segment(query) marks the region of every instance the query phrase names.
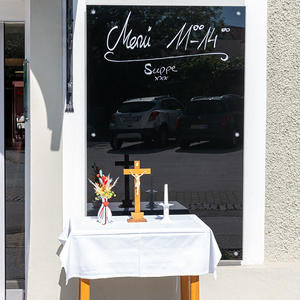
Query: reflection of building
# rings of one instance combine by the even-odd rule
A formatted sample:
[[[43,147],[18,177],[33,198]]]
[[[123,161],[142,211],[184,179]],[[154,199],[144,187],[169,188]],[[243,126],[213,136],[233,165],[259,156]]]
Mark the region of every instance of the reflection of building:
[[[244,94],[244,68],[245,46],[245,28],[239,27],[229,26],[230,31],[228,32],[224,31],[219,34],[217,44],[216,50],[225,53],[229,56],[228,61],[230,68],[234,69],[235,67],[237,73],[239,74],[240,80],[235,80],[235,84],[231,84],[228,87],[228,92],[232,94],[237,94],[243,96]]]
[[[224,52],[229,55],[229,60],[232,56],[237,57],[244,57],[245,55],[245,28],[241,27],[239,27],[229,26],[230,31],[228,32],[221,32],[218,37],[217,44],[217,48],[216,46],[217,51]]]

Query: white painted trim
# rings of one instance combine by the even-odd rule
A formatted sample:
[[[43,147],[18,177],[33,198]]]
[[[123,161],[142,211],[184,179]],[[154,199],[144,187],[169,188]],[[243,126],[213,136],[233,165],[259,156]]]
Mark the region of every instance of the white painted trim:
[[[249,1],[237,0],[188,0],[184,2],[180,0],[153,0],[115,0],[87,0],[86,4],[93,5],[194,5],[246,6],[246,56],[245,79],[245,131],[244,154],[244,200],[243,233],[243,259],[242,264],[264,264],[264,222],[265,200],[265,163],[266,87],[267,11],[267,0],[253,0]],[[86,202],[86,117],[86,52],[85,48],[86,42],[86,25],[85,21],[86,13],[86,7],[83,1],[78,0],[74,6],[76,11],[74,39],[74,114],[65,114],[63,138],[64,142],[64,224],[71,215],[84,215]]]
[[[1,90],[0,97],[0,299],[5,299],[5,138],[4,115],[4,23],[0,23],[0,92]]]
[[[74,20],[73,61],[74,66],[73,73],[73,91],[74,113],[64,113],[63,130],[63,223],[65,224],[71,216],[85,216],[87,203],[86,198],[87,175],[86,166],[86,154],[87,150],[86,137],[86,52],[86,38],[85,34],[86,22],[86,6],[84,1],[74,0],[73,6],[74,8],[73,16]]]
[[[86,5],[130,5],[143,6],[147,5],[152,6],[190,6],[188,5],[195,6],[245,6],[245,0],[189,0],[185,1],[181,0],[140,0],[141,1],[133,0],[113,0],[115,1],[109,0],[86,0]]]
[[[264,263],[264,228],[265,206],[265,161],[266,127],[266,97],[267,43],[267,0],[252,0],[247,2],[246,11],[246,42],[245,85],[245,122],[244,145],[244,193],[243,216],[243,264],[247,265]]]
[[[31,204],[30,199],[31,191],[30,187],[31,177],[30,166],[31,146],[31,142],[30,135],[31,137],[30,119],[25,122],[25,298],[26,298],[28,279],[29,266],[30,244],[30,206]],[[25,58],[28,62],[27,67],[27,96],[29,100],[30,94],[30,33],[30,0],[25,0]],[[27,111],[27,117],[31,116],[30,115],[30,103],[27,99],[28,104]]]

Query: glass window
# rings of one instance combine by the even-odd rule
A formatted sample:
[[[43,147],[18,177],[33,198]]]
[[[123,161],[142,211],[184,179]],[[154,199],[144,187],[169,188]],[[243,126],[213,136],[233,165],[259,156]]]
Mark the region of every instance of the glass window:
[[[227,111],[226,107],[222,102],[213,100],[207,100],[209,101],[203,100],[199,100],[201,101],[194,101],[189,103],[186,108],[185,113],[185,114],[190,115],[210,115],[215,114],[226,113]]]
[[[163,100],[161,103],[161,108],[170,110],[171,108],[172,110],[171,102],[168,98],[167,100]]]
[[[245,8],[220,6],[207,7],[133,6],[87,6],[87,124],[88,128],[87,173],[91,175],[95,163],[106,174],[110,173],[113,178],[121,177],[115,188],[116,196],[112,201],[121,202],[125,199],[124,187],[125,183],[121,167],[115,166],[115,162],[124,160],[124,155],[129,154],[131,160],[140,160],[142,167],[151,168],[153,176],[145,176],[141,178],[142,201],[147,202],[150,196],[149,191],[154,191],[155,201],[161,201],[163,194],[163,183],[169,183],[169,199],[178,203],[190,212],[198,215],[213,229],[220,247],[224,253],[223,258],[234,259],[241,259],[242,247],[243,162],[243,136],[237,134],[231,126],[225,140],[223,135],[219,140],[218,135],[190,137],[190,131],[183,135],[178,135],[177,121],[182,112],[179,104],[173,114],[153,114],[150,125],[148,117],[140,120],[140,124],[130,124],[125,128],[117,128],[118,123],[111,124],[110,119],[126,99],[165,95],[169,95],[188,107],[191,99],[198,96],[209,97],[235,94],[244,98],[245,24]],[[211,113],[215,111],[223,112],[227,108],[221,103],[213,100],[206,109]],[[88,186],[88,201],[91,208],[94,197],[92,186]],[[167,110],[173,107],[171,102],[166,106],[162,101],[161,106]],[[184,147],[188,143],[182,143],[182,139],[189,140],[189,147]],[[131,199],[133,183],[129,185]],[[101,115],[94,113],[101,109]],[[190,112],[196,112],[194,106]],[[231,226],[234,220],[236,226]]]
[[[182,110],[183,108],[183,107],[180,103],[173,99],[170,99],[171,105],[171,109],[174,110]]]
[[[25,164],[25,134],[24,103],[23,98],[24,94],[23,73],[23,64],[25,51],[24,34],[24,24],[5,24],[4,28],[5,36],[4,46],[5,60],[5,64],[4,68],[5,72],[5,138],[6,193],[6,265],[6,278],[7,282],[16,280],[20,289],[25,289],[25,251],[24,247],[25,229],[25,194],[24,190]],[[7,289],[16,288],[7,283]]]
[[[232,99],[230,98],[225,100],[228,106],[231,111],[238,111],[242,112],[244,111],[243,100],[244,99]]]
[[[142,112],[147,111],[154,107],[155,105],[154,103],[150,102],[133,102],[131,103],[123,103],[120,108],[119,111],[119,112],[123,113],[132,112]]]

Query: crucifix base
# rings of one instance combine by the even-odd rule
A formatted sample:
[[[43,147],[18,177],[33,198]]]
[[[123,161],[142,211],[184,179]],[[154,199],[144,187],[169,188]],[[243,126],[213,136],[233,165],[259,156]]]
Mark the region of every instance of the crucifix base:
[[[130,222],[134,223],[141,222],[147,222],[147,221],[144,217],[143,219],[144,213],[145,212],[131,212],[131,216],[133,217],[127,220],[130,224]]]

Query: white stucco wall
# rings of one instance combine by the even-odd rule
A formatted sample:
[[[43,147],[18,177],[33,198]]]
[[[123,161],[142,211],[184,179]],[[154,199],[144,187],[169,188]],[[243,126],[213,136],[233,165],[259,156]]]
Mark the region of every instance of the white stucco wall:
[[[24,22],[25,20],[25,0],[0,0],[0,21],[7,22]]]
[[[300,150],[300,78],[299,74],[300,64],[300,53],[299,49],[300,31],[299,19],[300,5],[299,0],[268,0],[268,72],[267,89],[268,93],[267,102],[266,173],[266,205],[265,228],[265,260],[270,261],[300,261]]]
[[[62,75],[62,0],[30,0],[29,5],[28,18],[25,22],[29,29],[29,39],[26,48],[26,55],[29,61],[30,75],[30,120],[28,124],[30,133],[30,140],[26,139],[29,160],[25,166],[30,173],[29,185],[30,193],[30,199],[26,198],[26,202],[29,206],[26,217],[27,221],[26,234],[31,239],[26,253],[29,257],[27,268],[27,299],[33,300],[44,299],[60,299],[59,279],[61,271],[59,258],[56,254],[60,245],[58,238],[62,228],[62,143],[61,139],[63,110]]]
[[[299,51],[297,47],[299,20],[298,14],[300,5],[297,0],[269,0],[268,37],[268,92],[266,182],[266,212],[265,257],[267,261],[277,261],[278,263],[259,266],[242,266],[218,267],[218,278],[216,282],[210,274],[201,278],[201,296],[205,299],[265,299],[299,299],[300,263],[290,264],[289,260],[300,262],[299,251],[299,226],[300,222],[299,205],[299,114],[300,106],[298,97],[299,83]],[[62,229],[63,221],[62,217],[63,211],[63,174],[62,142],[61,138],[63,113],[62,44],[62,7],[61,0],[30,0],[30,44],[28,58],[30,62],[30,99],[31,99],[29,164],[30,178],[30,205],[29,209],[30,231],[30,240],[28,270],[27,299],[33,300],[76,299],[78,291],[78,281],[72,278],[68,286],[64,286],[64,276],[57,253],[59,246],[58,237]],[[99,299],[101,294],[104,299],[124,299],[125,291],[128,299],[141,299],[140,292],[145,292],[143,299],[178,299],[178,278],[153,279],[117,279],[92,281],[92,299]]]
[[[261,266],[223,266],[218,268],[218,275],[217,280],[208,275],[202,276],[200,280],[200,295],[202,300],[300,300],[300,263],[266,263]]]

